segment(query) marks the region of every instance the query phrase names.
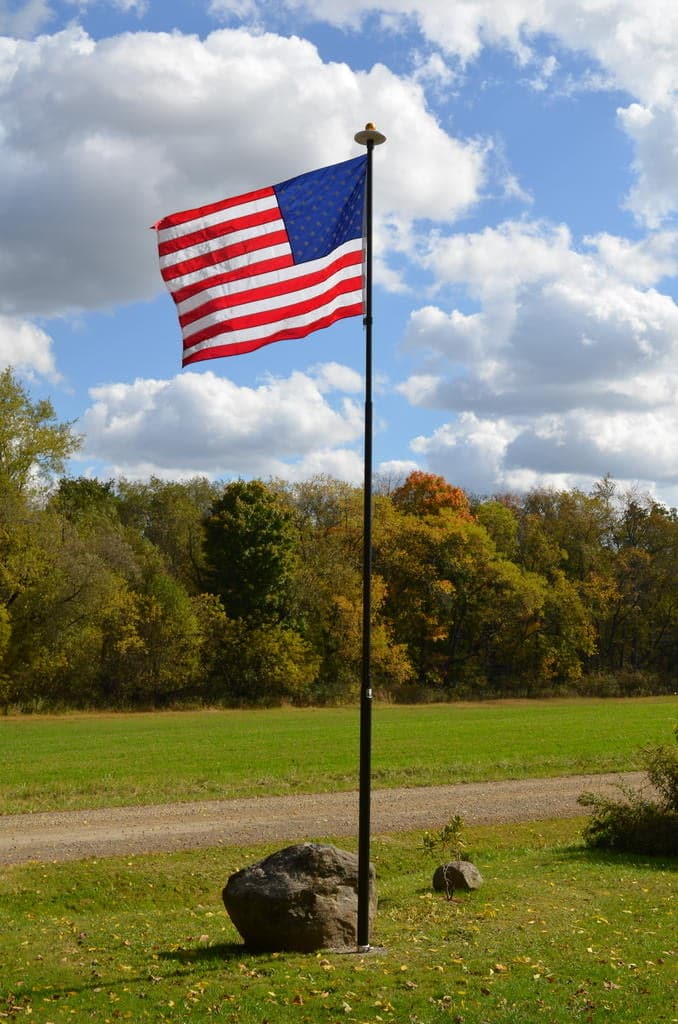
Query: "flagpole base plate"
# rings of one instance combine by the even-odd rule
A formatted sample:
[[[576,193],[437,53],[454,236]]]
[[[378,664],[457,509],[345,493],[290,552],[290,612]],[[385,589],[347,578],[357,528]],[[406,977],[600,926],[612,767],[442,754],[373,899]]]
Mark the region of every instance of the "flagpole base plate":
[[[347,947],[334,948],[330,947],[325,950],[325,953],[342,956],[383,956],[387,955],[388,951],[386,947],[368,945],[364,946],[357,946],[354,948],[345,948]]]

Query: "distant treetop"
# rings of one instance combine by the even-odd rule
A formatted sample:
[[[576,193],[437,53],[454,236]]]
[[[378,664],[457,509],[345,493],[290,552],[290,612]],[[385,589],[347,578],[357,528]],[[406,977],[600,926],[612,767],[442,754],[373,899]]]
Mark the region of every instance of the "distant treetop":
[[[460,518],[471,522],[474,518],[471,512],[468,497],[462,489],[451,485],[441,476],[417,470],[409,474],[404,483],[393,491],[392,498],[394,505],[402,511],[421,516],[438,514],[444,509],[452,509]]]

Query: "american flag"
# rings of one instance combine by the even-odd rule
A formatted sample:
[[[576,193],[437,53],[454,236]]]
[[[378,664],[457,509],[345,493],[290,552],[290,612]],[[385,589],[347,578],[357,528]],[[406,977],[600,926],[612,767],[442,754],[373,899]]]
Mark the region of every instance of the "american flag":
[[[363,253],[365,188],[367,157],[363,156],[300,175],[282,183],[163,218],[156,224],[161,274],[175,302],[183,337],[183,364],[247,352],[280,340],[301,338],[340,319],[363,314]]]

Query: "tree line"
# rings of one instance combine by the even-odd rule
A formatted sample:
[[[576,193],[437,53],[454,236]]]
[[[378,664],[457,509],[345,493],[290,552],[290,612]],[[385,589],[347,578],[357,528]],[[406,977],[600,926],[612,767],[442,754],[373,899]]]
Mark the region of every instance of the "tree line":
[[[362,492],[351,484],[322,476],[300,483],[254,480],[213,483],[201,477],[183,482],[102,480],[64,475],[64,467],[81,443],[70,424],[59,423],[49,401],[35,401],[9,368],[0,375],[0,709],[23,709],[332,703],[354,700],[360,685],[362,581]],[[373,511],[372,672],[374,689],[385,698],[410,701],[508,695],[661,693],[675,690],[678,659],[678,520],[675,510],[637,493],[621,493],[606,477],[590,491],[536,489],[524,495],[471,496],[436,475],[415,471],[403,480],[376,479]]]

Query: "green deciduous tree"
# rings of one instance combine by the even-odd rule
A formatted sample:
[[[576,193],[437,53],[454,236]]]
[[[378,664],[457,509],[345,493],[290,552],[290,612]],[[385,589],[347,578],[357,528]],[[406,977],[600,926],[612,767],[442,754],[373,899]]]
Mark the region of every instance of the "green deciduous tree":
[[[517,510],[506,503],[498,500],[489,500],[481,503],[473,510],[479,523],[483,526],[494,543],[497,552],[506,558],[515,561],[518,553],[518,530],[519,526]]]
[[[115,486],[113,481],[102,482],[95,478],[83,477],[72,478],[64,477],[59,480],[58,486],[50,501],[50,506],[69,522],[85,530],[95,528],[103,520],[118,521],[119,517],[118,501],[115,492]]]
[[[147,482],[119,481],[117,491],[120,518],[123,523],[137,531],[148,540],[162,553],[168,572],[193,594],[201,592],[206,587],[206,568],[204,554],[204,524],[215,502],[219,499],[221,488],[202,477],[180,482],[166,481],[153,477]]]
[[[0,491],[7,489],[22,492],[62,471],[67,458],[77,450],[80,442],[73,432],[70,423],[57,423],[54,408],[49,400],[31,401],[29,394],[15,376],[11,368],[0,371]]]
[[[591,650],[591,627],[576,588],[560,572],[549,580],[514,563],[499,553],[484,527],[447,510],[423,517],[397,513],[379,535],[376,560],[389,592],[385,607],[397,641],[405,643],[420,686],[438,688],[449,694],[490,691],[534,690],[546,681],[575,679],[581,672],[582,660]]]
[[[212,627],[212,673],[210,687],[212,699],[234,706],[273,706],[285,701],[306,704],[311,698],[311,688],[318,672],[319,658],[308,643],[297,631],[276,622],[254,627],[243,620],[233,620],[224,614],[217,628]]]
[[[180,483],[152,479],[147,482],[56,478],[78,444],[69,424],[58,424],[50,402],[34,402],[10,370],[0,374],[0,706],[163,706],[197,699],[228,704],[323,703],[355,699],[360,688],[362,652],[362,490],[325,476],[299,483],[250,481],[216,485],[202,478]],[[625,672],[661,689],[674,688],[678,655],[678,514],[645,496],[617,494],[611,480],[602,480],[591,492],[536,490],[527,495],[473,501],[438,475],[418,472],[394,483],[382,481],[374,496],[374,555],[372,577],[372,682],[378,694],[416,694],[430,688],[441,697],[552,692],[563,686],[585,687],[611,673],[610,693]]]
[[[357,698],[362,675],[363,581],[362,552],[362,493],[359,489],[327,477],[319,477],[286,490],[297,530],[299,555],[294,576],[292,595],[300,630],[321,659],[311,696],[314,701],[335,703]],[[371,583],[371,662],[373,687],[380,693],[391,693],[410,680],[412,671],[404,646],[394,643],[391,630],[382,613],[385,591],[383,580],[374,571]],[[376,505],[383,501],[390,507],[388,499],[377,499]]]
[[[528,568],[549,573],[555,569],[563,571],[571,580],[586,581],[592,573],[606,570],[611,548],[615,518],[609,481],[602,481],[590,495],[576,489],[569,491],[535,490],[526,495],[523,504],[522,528],[520,532],[521,558]]]
[[[212,506],[205,523],[206,588],[219,595],[229,619],[240,619],[255,625],[288,620],[290,609],[290,593],[295,561],[295,535],[291,514],[277,494],[259,480],[239,481],[228,484],[222,495]]]

